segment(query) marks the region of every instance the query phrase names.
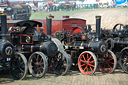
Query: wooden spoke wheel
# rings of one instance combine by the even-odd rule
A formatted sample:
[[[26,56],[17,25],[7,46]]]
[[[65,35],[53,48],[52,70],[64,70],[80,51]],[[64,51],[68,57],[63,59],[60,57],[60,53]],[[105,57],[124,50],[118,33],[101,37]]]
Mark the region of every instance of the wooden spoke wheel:
[[[82,73],[86,75],[90,75],[94,74],[94,73],[96,70],[98,62],[96,57],[95,54],[89,51],[85,51],[81,53],[78,59],[78,65],[79,69]]]
[[[126,49],[122,51],[120,56],[119,61],[120,66],[124,72],[128,73],[128,49]]]
[[[53,58],[54,62],[52,65],[54,72],[55,70],[56,75],[61,75],[62,76],[66,74],[69,70],[71,66],[71,59],[68,54],[64,51],[61,52],[60,50],[57,55]]]
[[[99,60],[99,67],[102,72],[107,73],[111,73],[115,70],[117,62],[116,56],[115,55],[112,51],[108,50],[108,52],[104,54],[101,60]]]
[[[13,58],[12,57],[10,64],[11,62],[11,68],[10,68],[12,76],[16,79],[18,80],[22,80],[26,75],[28,71],[27,59],[26,58],[23,54],[20,53],[16,53]]]
[[[28,63],[30,74],[32,74],[33,77],[40,78],[44,76],[47,71],[48,67],[48,63],[45,55],[41,52],[34,52],[30,57]]]

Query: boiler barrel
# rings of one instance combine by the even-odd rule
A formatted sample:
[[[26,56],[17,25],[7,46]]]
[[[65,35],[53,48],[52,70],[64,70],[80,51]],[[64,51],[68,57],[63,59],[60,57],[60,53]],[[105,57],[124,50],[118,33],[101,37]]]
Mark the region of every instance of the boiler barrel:
[[[48,42],[43,42],[42,44],[32,45],[22,45],[23,52],[24,51],[34,52],[38,51],[42,52],[48,56],[50,57],[54,57],[57,53],[58,52],[58,48],[57,48],[56,44],[50,41],[46,41]]]
[[[94,52],[98,54],[104,54],[107,50],[106,44],[105,43],[101,41],[95,42],[90,42],[88,43],[76,41],[77,42],[72,42],[70,47],[69,45],[70,48],[75,49],[80,49],[89,50]]]

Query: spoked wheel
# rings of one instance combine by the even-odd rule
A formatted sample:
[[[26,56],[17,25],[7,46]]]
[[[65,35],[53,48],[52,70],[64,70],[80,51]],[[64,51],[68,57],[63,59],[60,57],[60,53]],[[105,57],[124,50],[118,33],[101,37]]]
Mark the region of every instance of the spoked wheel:
[[[119,59],[119,63],[124,72],[128,73],[128,49],[126,49],[122,51]]]
[[[108,52],[104,54],[101,60],[99,60],[99,67],[102,72],[107,73],[111,73],[115,70],[117,62],[116,56],[115,55],[112,51],[108,50]]]
[[[41,52],[34,52],[30,57],[28,63],[30,74],[32,74],[33,77],[40,78],[44,76],[47,71],[48,67],[48,63],[45,55]]]
[[[96,57],[95,54],[89,51],[85,51],[81,53],[78,59],[78,65],[79,69],[83,74],[87,75],[91,75],[95,73],[97,66],[98,62]]]
[[[55,70],[56,75],[61,75],[62,76],[66,74],[69,70],[71,66],[71,59],[67,53],[63,51],[61,52],[60,50],[57,55],[53,58],[54,62],[52,65],[54,72]]]
[[[23,54],[19,53],[16,53],[12,59],[11,60],[11,68],[10,68],[12,76],[16,79],[18,80],[22,80],[26,75],[28,71],[27,59],[26,58]]]

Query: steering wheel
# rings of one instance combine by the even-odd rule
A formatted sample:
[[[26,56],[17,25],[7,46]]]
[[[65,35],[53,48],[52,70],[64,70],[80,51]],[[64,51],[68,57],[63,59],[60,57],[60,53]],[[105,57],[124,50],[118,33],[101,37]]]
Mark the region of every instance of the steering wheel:
[[[125,25],[119,23],[117,24],[113,27],[113,32],[117,33],[123,30],[124,26]]]
[[[124,25],[119,23],[114,26],[112,31],[114,32],[112,34],[118,37],[123,37],[124,35],[124,30],[125,32],[124,27]]]

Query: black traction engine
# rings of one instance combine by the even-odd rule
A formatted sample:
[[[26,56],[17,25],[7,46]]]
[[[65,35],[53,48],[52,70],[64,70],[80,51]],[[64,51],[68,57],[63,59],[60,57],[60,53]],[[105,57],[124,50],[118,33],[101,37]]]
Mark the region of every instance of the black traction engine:
[[[102,39],[101,38],[100,26],[101,20],[101,16],[96,16],[96,33],[92,32],[91,33],[91,28],[90,24],[89,26],[84,28],[78,27],[74,27],[72,31],[67,33],[65,29],[63,32],[56,32],[54,36],[61,40],[64,44],[66,50],[70,55],[71,53],[72,60],[75,65],[78,65],[80,71],[84,74],[88,75],[93,74],[96,70],[97,66],[99,67],[102,72],[109,73],[113,72],[116,66],[117,61],[116,58],[116,57],[113,52],[107,49],[106,42]],[[81,32],[79,31],[80,29],[81,31]]]
[[[128,25],[124,25],[120,23],[119,23],[115,25],[112,30],[101,30],[103,31],[102,34],[103,39],[106,40],[107,46],[109,46],[110,51],[111,50],[116,54],[117,58],[118,61],[120,66],[123,70],[124,72],[128,73]]]
[[[42,27],[42,23],[35,21],[31,20],[23,21],[19,21],[14,24],[13,27],[12,26],[8,32],[12,35],[10,37],[10,41],[12,42],[15,47],[16,52],[22,53],[26,58],[28,62],[28,67],[30,74],[32,74],[33,77],[40,78],[44,76],[47,71],[47,70],[51,70],[58,75],[65,75],[70,68],[71,64],[69,56],[64,50],[61,50],[58,48],[59,40],[56,39],[51,37],[51,33],[49,29],[49,24],[51,24],[51,17],[47,17],[47,25],[48,23],[47,32],[48,32],[46,36],[42,31],[44,29],[40,28]],[[14,74],[16,78],[22,74],[14,72],[18,70],[18,69],[15,69],[15,71],[12,71],[12,74]],[[20,69],[25,70],[23,69],[19,67],[19,69]],[[23,73],[22,75],[24,75]]]

